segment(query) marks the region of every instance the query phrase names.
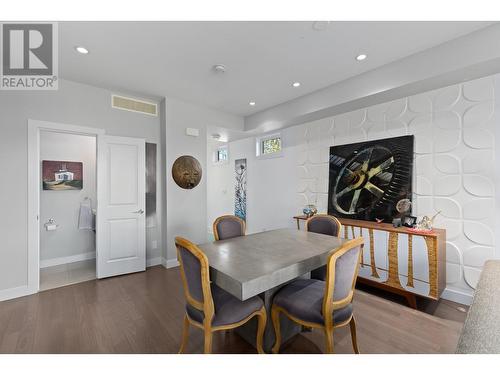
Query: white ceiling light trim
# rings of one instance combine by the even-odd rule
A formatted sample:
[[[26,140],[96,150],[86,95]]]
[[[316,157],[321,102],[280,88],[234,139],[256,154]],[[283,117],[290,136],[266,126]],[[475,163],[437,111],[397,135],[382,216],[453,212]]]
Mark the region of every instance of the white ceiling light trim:
[[[362,61],[366,59],[367,57],[367,55],[365,54],[360,54],[356,56],[356,60],[358,61]]]
[[[249,104],[251,106],[255,106],[256,104],[256,102],[254,101],[250,101]]]

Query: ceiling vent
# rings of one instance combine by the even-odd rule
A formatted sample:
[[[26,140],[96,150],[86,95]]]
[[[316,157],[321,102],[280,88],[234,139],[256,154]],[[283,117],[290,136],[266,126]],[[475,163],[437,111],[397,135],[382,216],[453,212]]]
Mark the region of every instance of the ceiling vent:
[[[124,110],[141,113],[153,116],[157,116],[157,104],[155,103],[145,101],[116,95],[112,95],[112,107],[118,109]]]

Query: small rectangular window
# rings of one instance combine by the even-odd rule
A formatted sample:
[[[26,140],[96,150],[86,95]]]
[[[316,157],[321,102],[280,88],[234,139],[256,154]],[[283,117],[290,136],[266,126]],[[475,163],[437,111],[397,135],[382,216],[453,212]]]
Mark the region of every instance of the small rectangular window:
[[[215,163],[224,163],[228,162],[229,158],[228,151],[228,147],[226,146],[221,146],[215,151],[214,160]]]
[[[274,138],[264,139],[262,142],[262,154],[264,155],[282,151],[281,150],[281,139],[280,137],[276,137]]]
[[[282,138],[280,133],[274,134],[258,138],[257,137],[256,144],[256,156],[260,158],[277,157],[282,156],[283,147]]]

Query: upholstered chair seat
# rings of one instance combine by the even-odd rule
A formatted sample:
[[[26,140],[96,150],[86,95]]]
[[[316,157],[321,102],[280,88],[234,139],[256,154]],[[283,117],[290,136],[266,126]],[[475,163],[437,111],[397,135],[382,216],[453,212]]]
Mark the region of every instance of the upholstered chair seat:
[[[227,292],[215,285],[211,283],[211,290],[214,303],[214,315],[212,321],[212,326],[222,326],[236,323],[241,321],[250,315],[256,313],[264,307],[262,299],[257,296],[244,301],[241,301]],[[186,304],[186,312],[190,318],[200,323],[203,323],[204,317],[204,312],[199,310],[188,304]]]
[[[201,249],[191,242],[181,237],[176,237],[175,240],[186,302],[186,313],[184,318],[183,335],[179,353],[183,353],[188,343],[189,327],[192,325],[204,331],[204,353],[211,353],[213,332],[223,330],[233,329],[246,323],[251,319],[255,317],[258,321],[256,336],[256,348],[259,353],[263,353],[262,345],[267,316],[263,301],[257,296],[244,301],[238,299],[210,282],[209,261]]]
[[[238,217],[233,215],[225,215],[216,219],[213,224],[213,228],[214,236],[216,241],[223,240],[245,235],[246,226],[244,221]]]
[[[342,225],[338,219],[330,215],[320,214],[313,216],[307,220],[306,225],[306,231],[311,232],[333,236],[338,237],[341,231]],[[311,278],[321,280],[326,280],[326,266],[311,271]]]
[[[298,279],[286,285],[274,295],[271,312],[276,340],[272,350],[274,354],[278,353],[281,345],[281,325],[280,314],[284,314],[289,319],[305,327],[320,329],[324,331],[326,342],[326,353],[333,353],[334,349],[333,340],[334,329],[350,324],[353,352],[359,353],[356,338],[356,330],[352,302],[356,280],[361,259],[361,253],[360,249],[363,243],[363,238],[357,238],[345,242],[342,246],[331,253],[326,264],[326,280],[306,279]]]
[[[274,304],[284,309],[292,315],[302,320],[320,324],[324,324],[325,320],[322,314],[323,301],[325,290],[326,281],[310,279],[298,279],[282,288],[273,300]],[[333,322],[336,324],[349,320],[353,312],[352,303],[349,304],[333,313]]]

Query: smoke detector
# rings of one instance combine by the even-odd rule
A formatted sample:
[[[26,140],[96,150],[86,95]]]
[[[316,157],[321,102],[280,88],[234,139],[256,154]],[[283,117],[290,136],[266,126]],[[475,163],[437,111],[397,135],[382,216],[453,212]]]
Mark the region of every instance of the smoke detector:
[[[222,64],[217,64],[212,67],[212,68],[215,73],[222,74],[226,72],[226,66]]]

